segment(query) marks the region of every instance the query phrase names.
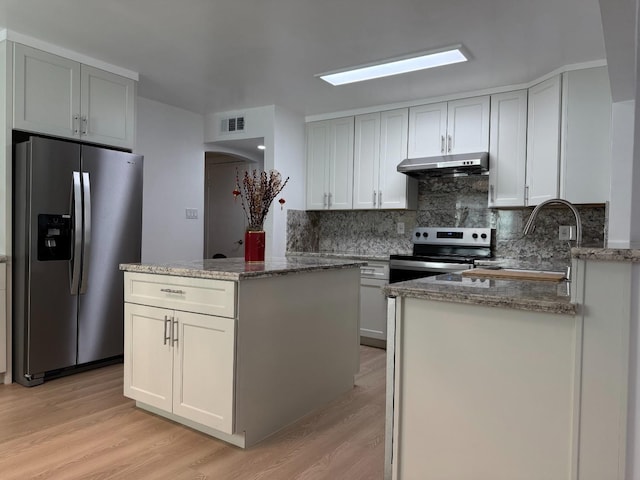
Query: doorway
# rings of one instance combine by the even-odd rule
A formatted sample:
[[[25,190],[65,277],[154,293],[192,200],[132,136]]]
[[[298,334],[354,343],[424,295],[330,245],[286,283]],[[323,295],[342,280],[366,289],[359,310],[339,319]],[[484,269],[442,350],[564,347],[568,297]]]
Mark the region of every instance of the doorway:
[[[246,227],[246,218],[240,198],[234,198],[233,191],[236,185],[236,174],[238,173],[241,178],[245,170],[257,168],[262,169],[261,163],[240,155],[216,152],[206,152],[205,157],[205,194],[204,217],[204,258],[211,258],[215,255],[223,255],[227,257],[242,257],[244,253],[244,234]]]

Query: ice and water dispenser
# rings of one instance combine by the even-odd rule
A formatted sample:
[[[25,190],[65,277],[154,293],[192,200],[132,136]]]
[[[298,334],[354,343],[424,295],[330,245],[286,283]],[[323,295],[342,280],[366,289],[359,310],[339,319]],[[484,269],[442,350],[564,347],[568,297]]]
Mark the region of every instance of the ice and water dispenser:
[[[38,214],[38,260],[42,261],[61,260],[70,260],[72,253],[72,227],[71,216],[67,214],[60,215],[52,214]]]

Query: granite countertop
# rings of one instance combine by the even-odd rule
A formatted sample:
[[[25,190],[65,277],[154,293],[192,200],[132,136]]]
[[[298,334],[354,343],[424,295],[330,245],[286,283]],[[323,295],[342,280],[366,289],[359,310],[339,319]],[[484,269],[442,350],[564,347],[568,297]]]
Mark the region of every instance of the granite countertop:
[[[389,261],[389,254],[375,254],[369,253],[347,252],[288,252],[287,256],[300,257],[323,258],[349,259],[367,261]]]
[[[9,258],[7,257],[9,256],[4,255],[0,255],[0,263],[8,263]]]
[[[567,282],[532,281],[472,278],[453,273],[429,277],[397,283],[389,284],[382,289],[387,296],[400,296],[430,300],[434,300],[499,307],[541,312],[576,315],[578,305],[571,303]]]
[[[571,253],[573,258],[579,259],[601,261],[612,261],[623,262],[640,263],[640,249],[622,249],[600,248],[586,248],[572,248]]]
[[[263,277],[276,276],[309,271],[348,268],[356,268],[366,264],[366,262],[346,259],[342,260],[323,258],[283,257],[266,258],[264,262],[250,263],[245,262],[243,257],[238,258],[208,259],[163,263],[152,263],[146,264],[138,263],[120,264],[120,270],[132,272],[157,274],[187,277],[226,280],[239,280]]]

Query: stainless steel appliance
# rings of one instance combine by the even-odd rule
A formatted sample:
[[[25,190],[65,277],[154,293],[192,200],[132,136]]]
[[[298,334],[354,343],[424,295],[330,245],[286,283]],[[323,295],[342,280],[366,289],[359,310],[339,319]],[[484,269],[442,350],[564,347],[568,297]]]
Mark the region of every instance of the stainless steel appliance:
[[[32,136],[17,145],[14,157],[13,258],[14,380],[28,387],[42,383],[46,377],[123,355],[123,290],[119,262],[140,262],[142,213],[142,156],[65,141]]]
[[[470,153],[419,158],[409,158],[402,161],[397,167],[397,171],[413,177],[422,178],[426,176],[463,176],[470,175],[487,174],[489,169],[489,156],[487,152]]]
[[[389,283],[391,283],[466,270],[474,268],[474,260],[491,258],[493,254],[494,234],[491,228],[456,228],[420,227],[413,230],[413,255],[390,255],[389,274]]]

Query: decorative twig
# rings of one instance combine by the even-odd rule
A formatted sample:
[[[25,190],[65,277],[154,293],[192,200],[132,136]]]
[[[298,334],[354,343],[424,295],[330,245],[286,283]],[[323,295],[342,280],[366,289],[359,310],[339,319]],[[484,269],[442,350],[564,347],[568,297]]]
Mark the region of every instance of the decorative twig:
[[[275,197],[280,193],[289,180],[289,176],[283,181],[280,173],[276,170],[270,170],[269,173],[263,171],[253,170],[251,174],[247,171],[244,172],[244,177],[240,183],[238,170],[236,173],[236,178],[237,186],[234,195],[237,191],[241,195],[242,207],[248,222],[247,230],[254,231],[258,231],[263,230],[264,221],[268,213],[271,204]]]

